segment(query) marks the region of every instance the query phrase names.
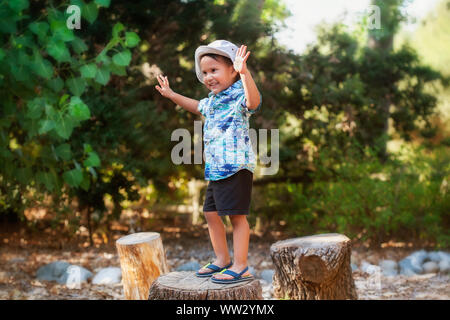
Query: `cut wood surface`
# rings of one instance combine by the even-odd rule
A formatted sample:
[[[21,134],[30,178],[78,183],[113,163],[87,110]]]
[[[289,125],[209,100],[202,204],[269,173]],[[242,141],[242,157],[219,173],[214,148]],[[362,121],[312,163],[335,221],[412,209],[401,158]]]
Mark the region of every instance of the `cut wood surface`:
[[[181,272],[173,272],[160,276],[151,286],[149,296],[149,300],[262,300],[262,289],[259,281],[255,279],[243,282],[232,284],[220,284],[214,283],[208,278],[200,278],[196,276],[194,272],[183,271]]]
[[[160,234],[155,232],[143,232],[128,235],[117,240],[116,245],[118,251],[122,273],[122,280],[124,291],[125,299],[132,300],[147,300],[149,288],[152,282],[159,276],[168,272],[166,258]]]
[[[343,234],[329,233],[284,240],[277,242],[271,246],[271,256],[275,266],[275,273],[273,278],[274,296],[277,298],[284,298],[304,300],[339,299],[357,299],[357,295],[350,264],[351,252],[351,240]]]

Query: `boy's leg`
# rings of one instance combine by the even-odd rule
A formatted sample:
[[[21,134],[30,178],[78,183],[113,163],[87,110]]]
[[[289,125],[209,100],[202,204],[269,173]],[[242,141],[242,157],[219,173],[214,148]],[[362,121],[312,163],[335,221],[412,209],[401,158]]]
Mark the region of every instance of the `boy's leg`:
[[[212,211],[208,212],[204,212],[208,224],[208,228],[212,245],[216,256],[216,260],[212,263],[220,267],[223,267],[230,263],[230,258],[226,238],[226,231],[225,226],[221,218],[216,211]],[[207,268],[203,268],[199,270],[199,273],[204,273],[211,272],[211,269]]]
[[[242,272],[247,266],[248,250],[249,244],[250,230],[246,215],[229,215],[230,219],[233,226],[233,239],[234,259],[232,267],[228,269],[237,273]],[[231,279],[232,276],[225,274],[215,274],[213,278],[222,279]],[[245,276],[251,275],[248,271],[242,275]]]

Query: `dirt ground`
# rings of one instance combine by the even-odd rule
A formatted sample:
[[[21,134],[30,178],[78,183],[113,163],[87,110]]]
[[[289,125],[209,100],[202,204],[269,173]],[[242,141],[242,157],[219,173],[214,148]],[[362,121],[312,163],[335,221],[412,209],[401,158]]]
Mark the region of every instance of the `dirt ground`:
[[[113,241],[95,246],[89,246],[85,239],[67,239],[51,230],[31,232],[22,228],[7,228],[3,226],[1,231],[0,246],[0,299],[7,300],[61,300],[76,300],[80,299],[99,300],[113,300],[124,299],[122,285],[95,285],[86,282],[79,288],[70,289],[55,282],[39,281],[35,276],[39,267],[55,261],[62,260],[86,268],[95,274],[99,268],[110,267],[121,267]],[[450,300],[450,276],[441,274],[429,274],[412,277],[399,276],[391,277],[380,276],[377,278],[357,270],[353,273],[359,300],[407,300],[411,299],[430,300]],[[183,230],[183,228],[162,228],[156,231],[161,233],[169,267],[172,271],[181,264],[191,261],[206,263],[213,257],[213,251],[210,244],[206,226],[204,225],[191,230]],[[358,265],[364,260],[375,265],[381,259],[390,259],[398,261],[420,248],[390,246],[380,249],[369,249],[355,242],[352,252],[352,261]],[[257,278],[263,269],[274,269],[270,256],[270,247],[273,242],[284,239],[281,235],[260,237],[252,234],[249,251],[249,265],[253,267]],[[272,299],[271,284],[262,281],[264,299]],[[230,233],[228,247],[232,248]],[[116,233],[114,240],[122,236]]]

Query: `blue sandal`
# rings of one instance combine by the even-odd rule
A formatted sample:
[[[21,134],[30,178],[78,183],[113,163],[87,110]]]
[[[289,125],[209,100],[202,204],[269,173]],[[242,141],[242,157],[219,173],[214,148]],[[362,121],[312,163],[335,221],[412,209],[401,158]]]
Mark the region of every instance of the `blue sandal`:
[[[220,267],[211,263],[209,263],[202,267],[201,269],[204,268],[208,268],[212,270],[214,270],[210,272],[200,273],[197,270],[196,275],[198,277],[209,277],[216,273],[217,273],[227,269],[225,268],[229,268],[233,263],[232,260],[229,264],[224,267]]]
[[[234,278],[230,279],[218,279],[214,277],[211,278],[211,281],[215,283],[226,284],[231,283],[235,283],[244,281],[248,281],[253,279],[253,275],[246,276],[242,276],[248,269],[248,265],[242,272],[238,273],[225,269],[220,272],[220,274],[225,274],[230,275]]]

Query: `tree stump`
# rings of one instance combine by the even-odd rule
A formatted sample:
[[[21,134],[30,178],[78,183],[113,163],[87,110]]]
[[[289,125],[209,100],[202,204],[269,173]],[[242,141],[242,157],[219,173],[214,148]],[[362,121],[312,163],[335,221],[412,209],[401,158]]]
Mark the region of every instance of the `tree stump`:
[[[153,281],[160,275],[169,272],[160,234],[155,232],[143,232],[128,235],[117,240],[116,245],[119,255],[122,273],[122,281],[126,300],[147,300],[148,296],[149,288]]]
[[[286,298],[302,300],[319,300],[326,299],[330,300],[357,299],[357,295],[350,264],[351,252],[351,243],[349,238],[342,234],[330,233],[290,239],[277,242],[271,246],[271,256],[276,269],[273,280],[274,296],[278,298]]]
[[[255,279],[243,282],[232,284],[220,284],[214,283],[208,278],[200,278],[195,276],[195,273],[186,271],[180,272],[173,272],[160,276],[151,286],[148,299],[151,300],[262,300],[262,289],[259,281]]]

